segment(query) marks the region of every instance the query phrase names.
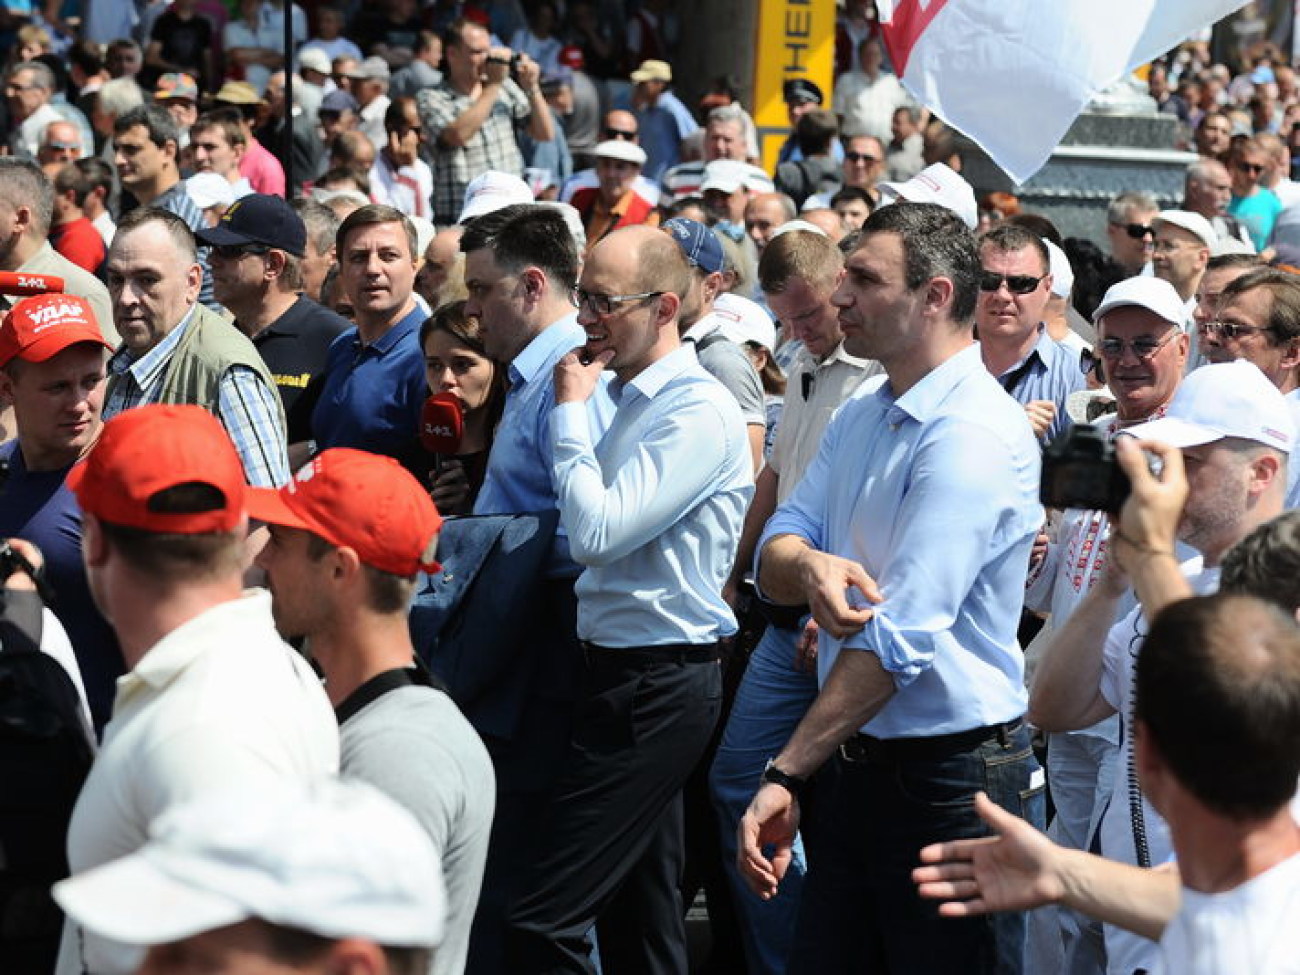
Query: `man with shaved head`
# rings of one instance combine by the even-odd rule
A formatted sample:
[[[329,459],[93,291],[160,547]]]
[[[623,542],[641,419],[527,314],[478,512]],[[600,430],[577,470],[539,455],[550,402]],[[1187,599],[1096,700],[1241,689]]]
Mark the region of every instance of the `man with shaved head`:
[[[550,424],[556,493],[572,556],[586,568],[577,583],[578,625],[586,670],[569,748],[552,800],[539,825],[537,860],[510,917],[505,970],[520,974],[590,970],[588,931],[598,929],[602,966],[608,971],[685,972],[688,968],[682,906],[678,886],[683,854],[681,787],[703,753],[718,717],[721,691],[717,641],[737,631],[735,619],[721,595],[753,484],[744,424],[734,399],[698,365],[693,348],[681,344],[676,320],[691,279],[686,259],[670,235],[644,226],[616,230],[595,246],[583,269],[576,293],[587,345],[566,355],[555,367],[555,407]],[[618,408],[598,447],[584,408],[605,369],[613,371]]]

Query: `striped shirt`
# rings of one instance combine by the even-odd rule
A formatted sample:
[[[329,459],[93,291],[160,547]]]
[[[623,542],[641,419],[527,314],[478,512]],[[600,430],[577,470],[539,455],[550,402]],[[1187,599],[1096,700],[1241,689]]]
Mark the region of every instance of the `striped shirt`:
[[[289,480],[285,430],[282,422],[278,394],[274,388],[267,388],[255,371],[247,366],[233,365],[219,379],[215,413],[230,437],[241,459],[248,483],[257,486],[280,486]],[[137,358],[133,351],[123,345],[109,360],[108,373],[120,377],[103,406],[104,421],[123,411],[137,406],[159,402],[168,368],[177,346],[193,319],[193,310],[156,346]]]

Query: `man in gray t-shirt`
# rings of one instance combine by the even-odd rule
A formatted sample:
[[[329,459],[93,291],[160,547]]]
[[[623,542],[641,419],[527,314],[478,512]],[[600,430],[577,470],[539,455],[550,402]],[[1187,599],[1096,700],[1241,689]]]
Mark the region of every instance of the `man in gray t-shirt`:
[[[405,806],[429,833],[442,859],[447,891],[446,933],[429,975],[448,975],[464,971],[470,931],[480,891],[495,803],[495,779],[487,749],[455,705],[416,660],[405,615],[419,571],[440,571],[433,558],[441,520],[426,490],[392,458],[348,449],[328,449],[317,456],[282,490],[257,489],[249,501],[250,515],[269,524],[270,540],[258,557],[272,591],[274,620],[283,637],[307,637],[340,724],[341,776],[367,781]]]
[[[763,387],[758,373],[744,350],[722,333],[721,323],[714,314],[714,305],[722,290],[725,261],[721,243],[711,230],[698,222],[684,218],[673,218],[662,226],[680,247],[692,269],[692,288],[682,301],[679,329],[683,341],[694,344],[700,365],[728,389],[739,403],[747,428],[756,473],[762,467],[766,425]]]

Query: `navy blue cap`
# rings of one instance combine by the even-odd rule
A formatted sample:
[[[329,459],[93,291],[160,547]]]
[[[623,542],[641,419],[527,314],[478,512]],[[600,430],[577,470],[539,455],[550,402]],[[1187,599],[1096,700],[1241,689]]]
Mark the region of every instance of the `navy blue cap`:
[[[818,85],[804,78],[787,79],[783,84],[783,99],[788,104],[799,104],[811,102],[820,105],[824,102],[824,94]]]
[[[260,194],[249,194],[235,201],[224,213],[216,226],[199,230],[195,235],[200,243],[211,246],[239,245],[252,243],[263,244],[302,257],[305,251],[306,233],[303,220],[282,197]]]
[[[326,94],[322,100],[318,111],[341,113],[345,111],[355,112],[359,110],[359,105],[355,98],[348,92],[341,89],[337,89]]]
[[[708,273],[721,272],[724,267],[724,256],[722,246],[715,234],[706,226],[694,220],[678,217],[666,221],[662,226],[674,239],[691,265]]]

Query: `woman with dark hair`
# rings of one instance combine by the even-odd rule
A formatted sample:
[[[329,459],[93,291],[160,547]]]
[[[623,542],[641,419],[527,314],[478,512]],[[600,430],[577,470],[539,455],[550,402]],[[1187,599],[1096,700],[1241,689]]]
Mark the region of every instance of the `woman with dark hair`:
[[[463,432],[458,446],[453,452],[429,455],[434,459],[429,474],[433,500],[442,514],[469,514],[485,477],[489,451],[506,398],[505,374],[488,358],[481,339],[478,319],[465,314],[465,301],[456,301],[439,307],[421,327],[420,340],[425,359],[426,378],[431,394],[450,393],[459,401],[463,416]]]

